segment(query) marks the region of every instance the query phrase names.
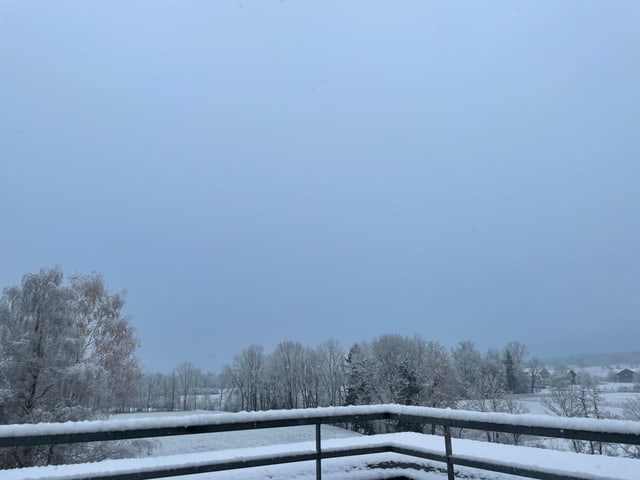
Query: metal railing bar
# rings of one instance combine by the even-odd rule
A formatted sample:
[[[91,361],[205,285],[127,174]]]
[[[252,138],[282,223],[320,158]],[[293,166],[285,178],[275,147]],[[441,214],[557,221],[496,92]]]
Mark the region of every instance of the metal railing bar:
[[[432,461],[446,463],[449,479],[453,478],[453,465],[462,466],[544,480],[609,480],[609,477],[581,474],[562,474],[540,468],[521,466],[469,456],[456,456],[451,452],[451,428],[459,428],[538,436],[634,445],[640,445],[640,434],[635,427],[613,422],[605,423],[599,432],[597,422],[566,422],[555,428],[547,422],[536,419],[521,419],[516,417],[489,417],[493,421],[484,421],[477,415],[464,412],[457,414],[443,409],[440,417],[435,409],[424,409],[425,414],[420,413],[419,407],[402,407],[394,405],[382,405],[370,408],[342,407],[316,412],[306,410],[297,414],[293,411],[239,416],[227,415],[223,418],[187,419],[187,425],[176,425],[176,418],[165,419],[165,424],[132,422],[129,426],[124,422],[114,422],[112,431],[110,422],[91,422],[76,424],[29,425],[0,427],[0,447],[104,441],[166,436],[198,434],[311,425],[315,425],[315,447],[299,453],[284,453],[266,457],[237,458],[233,460],[219,460],[191,465],[167,465],[134,471],[96,472],[96,476],[89,476],[93,480],[141,480],[297,462],[315,460],[317,480],[321,480],[323,459],[391,452]],[[445,454],[395,443],[380,443],[364,447],[322,449],[321,425],[330,424],[366,422],[376,420],[385,420],[444,426]],[[65,479],[88,478],[86,473],[78,476],[65,476]],[[572,424],[586,428],[563,428]],[[522,424],[530,420],[534,425]]]
[[[482,470],[491,471],[542,480],[616,480],[612,477],[608,477],[592,475],[578,475],[567,473],[561,473],[546,471],[541,467],[540,469],[533,469],[516,465],[498,462],[494,462],[477,458],[476,457],[451,455],[449,458],[453,465],[475,468]],[[430,451],[415,449],[408,447],[402,447],[391,444],[389,451],[395,453],[439,462],[447,464],[447,456]]]
[[[322,459],[340,458],[344,457],[366,455],[370,454],[385,453],[392,452],[392,447],[389,445],[377,445],[375,446],[359,447],[349,448],[345,448],[333,450],[326,450],[322,452]]]
[[[519,425],[495,422],[486,422],[474,420],[446,419],[430,416],[399,414],[394,414],[391,418],[405,421],[416,422],[420,422],[424,424],[434,424],[449,427],[488,431],[492,431],[504,433],[510,433],[557,438],[563,438],[573,440],[586,440],[597,441],[605,443],[621,443],[635,445],[640,445],[640,434],[626,433],[601,432],[590,430]]]
[[[117,430],[84,431],[65,433],[3,434],[0,426],[0,447],[36,445],[55,443],[73,443],[129,439],[150,437],[214,433],[243,430],[272,428],[321,424],[350,423],[377,420],[399,420],[459,428],[531,435],[574,440],[587,440],[609,443],[621,443],[640,446],[640,434],[632,433],[621,433],[582,429],[524,425],[501,422],[455,419],[430,415],[407,414],[379,411],[371,413],[351,414],[334,414],[330,413],[293,418],[240,421],[226,421],[184,426],[150,427],[135,427],[127,428],[120,424]]]
[[[293,454],[278,454],[266,457],[230,460],[216,460],[209,463],[185,466],[175,465],[163,465],[156,468],[147,468],[137,471],[119,471],[111,466],[112,470],[108,472],[97,472],[89,478],[85,472],[76,474],[72,473],[61,474],[64,480],[78,480],[90,478],[94,480],[143,480],[221,471],[276,465],[317,460],[317,453],[303,452]],[[342,448],[322,452],[322,459],[328,459],[365,455],[390,452],[392,448],[388,445],[378,445],[369,447]],[[37,478],[50,478],[55,480],[56,476],[54,474],[46,477],[42,476]],[[101,464],[99,462],[94,465],[99,469]]]
[[[390,420],[400,420],[460,428],[492,431],[576,440],[597,441],[607,443],[620,443],[640,446],[640,435],[628,433],[595,432],[575,429],[514,425],[500,423],[445,419],[413,415],[377,414],[363,414],[356,417],[349,416],[329,417],[314,417],[302,418],[297,421],[291,419],[244,422],[235,422],[176,427],[144,428],[125,430],[74,433],[0,436],[0,447],[41,445],[46,444],[72,443],[119,440],[166,436],[186,435],[256,429],[263,429],[317,424],[344,423],[385,419]]]
[[[546,472],[544,468],[534,469],[505,463],[488,461],[469,456],[443,455],[438,452],[402,446],[392,443],[373,446],[331,449],[326,450],[321,453],[323,459],[348,457],[390,452],[411,457],[438,462],[446,464],[448,459],[455,465],[543,480],[614,480],[613,477],[608,477],[592,475],[573,475],[569,473]],[[218,460],[210,463],[187,466],[178,466],[166,465],[153,469],[146,469],[135,472],[120,472],[113,470],[109,472],[97,473],[88,477],[86,473],[70,474],[64,474],[64,480],[77,480],[89,478],[93,480],[143,480],[195,474],[283,464],[317,460],[317,453],[303,452],[295,454],[285,454],[260,458],[255,458],[230,460]]]
[[[452,452],[451,431],[451,427],[445,424],[444,428],[445,450],[447,468],[447,472],[448,480],[455,480],[454,465],[452,458]]]
[[[124,473],[110,472],[100,473],[94,476],[88,477],[92,480],[144,480],[177,476],[197,474],[256,467],[276,465],[314,460],[316,457],[316,453],[301,453],[262,459],[253,459],[218,462],[189,466],[170,468],[165,467],[157,469],[150,469],[145,471]],[[73,476],[65,476],[64,480],[80,480],[88,478],[85,473]]]
[[[315,428],[316,453],[316,480],[321,480],[322,475],[321,466],[322,455],[321,440],[321,423],[316,423]]]
[[[388,412],[355,415],[320,416],[266,420],[239,422],[220,422],[208,424],[167,427],[142,427],[109,431],[103,431],[64,433],[48,433],[25,435],[0,435],[0,447],[23,446],[28,446],[50,444],[75,443],[134,439],[141,438],[226,432],[233,431],[287,427],[321,424],[348,423],[363,421],[390,419],[392,415]]]
[[[434,451],[422,450],[413,449],[409,447],[402,447],[398,445],[391,444],[388,451],[399,454],[438,462],[447,463],[447,456],[443,454]]]

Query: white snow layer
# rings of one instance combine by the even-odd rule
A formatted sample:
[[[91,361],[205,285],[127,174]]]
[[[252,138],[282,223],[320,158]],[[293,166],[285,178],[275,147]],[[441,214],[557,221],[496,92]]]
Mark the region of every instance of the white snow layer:
[[[311,454],[315,452],[315,442],[302,442],[290,444],[181,455],[135,459],[113,460],[84,464],[4,470],[2,474],[2,480],[68,480],[85,478],[92,473],[135,473],[166,469],[201,466],[219,462],[268,459],[282,454]],[[588,478],[615,478],[623,480],[637,480],[640,476],[640,461],[634,459],[580,454],[525,447],[519,447],[459,439],[453,439],[454,456],[492,461],[514,466],[532,467],[561,475],[580,473]],[[338,451],[355,447],[392,445],[440,454],[444,454],[444,442],[442,437],[415,433],[396,433],[327,440],[323,442],[323,451]],[[385,461],[400,460],[440,468],[444,467],[443,463],[429,462],[397,454],[385,453],[356,457],[322,460],[324,477],[329,479],[331,473],[342,473],[361,470],[364,476],[354,477],[349,472],[349,478],[373,478],[389,474],[388,469],[381,473],[368,470],[368,465]],[[314,470],[313,461],[301,464],[251,468],[246,470],[235,470],[233,478],[244,479],[266,476],[262,469],[276,472],[277,478],[313,478]],[[434,472],[402,471],[402,475],[423,479],[443,478]],[[230,472],[201,474],[204,478],[211,479],[228,478]],[[455,468],[467,472],[466,468]]]
[[[396,405],[374,405],[368,406],[330,407],[292,410],[274,410],[270,411],[204,414],[133,419],[36,424],[4,425],[0,427],[0,437],[11,437],[33,435],[80,433],[110,431],[123,431],[150,428],[184,427],[282,420],[294,420],[304,418],[329,418],[345,415],[377,414],[386,413],[426,416],[430,416],[442,419],[504,423],[512,425],[584,430],[596,432],[617,433],[640,435],[640,423],[621,420],[555,417],[544,415],[495,413]]]
[[[13,425],[0,426],[0,437],[104,431],[123,431],[135,429],[227,424],[306,418],[333,418],[344,415],[391,413],[428,416],[447,419],[505,423],[528,426],[586,430],[597,432],[627,433],[640,435],[640,422],[552,417],[543,415],[518,415],[391,405],[334,407],[314,409],[191,415],[53,424]],[[177,455],[107,461],[84,464],[5,470],[0,472],[1,480],[66,480],[84,478],[92,473],[135,473],[207,465],[218,462],[261,460],[285,454],[314,454],[315,441],[303,442]],[[459,458],[465,457],[524,467],[540,469],[564,475],[578,472],[587,478],[640,479],[640,460],[616,457],[596,456],[525,447],[519,447],[459,439],[453,439],[453,455]],[[442,455],[444,451],[443,437],[411,433],[398,433],[363,437],[323,439],[322,451],[337,450],[357,447],[394,445]],[[363,456],[323,460],[323,477],[328,478],[344,478],[347,471],[349,478],[379,478],[390,475],[389,469],[379,472],[368,470],[369,464],[393,460],[409,462],[442,470],[444,464],[391,453],[383,453]],[[232,478],[240,480],[268,476],[268,472],[273,472],[277,478],[292,479],[314,478],[314,462],[299,463],[204,474],[199,478],[215,479]],[[439,472],[402,471],[402,475],[422,479],[442,478]],[[483,471],[482,478],[514,478]],[[479,474],[477,470],[457,468],[459,470]]]

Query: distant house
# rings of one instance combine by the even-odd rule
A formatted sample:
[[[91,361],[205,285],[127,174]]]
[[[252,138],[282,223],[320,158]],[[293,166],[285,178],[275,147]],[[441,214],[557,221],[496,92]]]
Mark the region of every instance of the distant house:
[[[548,387],[550,383],[551,373],[545,368],[536,367],[532,368],[526,368],[522,370],[528,378],[528,383],[530,387],[531,393],[533,393],[538,390]]]
[[[625,383],[631,383],[634,381],[634,377],[635,373],[631,370],[626,368],[615,374],[615,380],[616,382]]]
[[[572,385],[576,383],[576,373],[571,369],[567,371],[566,377]]]

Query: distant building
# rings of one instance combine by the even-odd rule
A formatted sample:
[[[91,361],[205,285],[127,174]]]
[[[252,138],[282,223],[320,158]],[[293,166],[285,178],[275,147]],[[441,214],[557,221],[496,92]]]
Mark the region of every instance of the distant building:
[[[528,382],[532,393],[537,390],[539,390],[548,387],[550,383],[551,373],[545,368],[540,369],[539,366],[535,368],[526,368],[522,370],[528,378]]]
[[[629,369],[626,369],[626,368],[615,374],[615,380],[616,382],[625,383],[632,383],[634,380],[635,372]]]
[[[569,381],[571,384],[575,384],[576,382],[576,373],[571,369],[567,372],[566,376]]]

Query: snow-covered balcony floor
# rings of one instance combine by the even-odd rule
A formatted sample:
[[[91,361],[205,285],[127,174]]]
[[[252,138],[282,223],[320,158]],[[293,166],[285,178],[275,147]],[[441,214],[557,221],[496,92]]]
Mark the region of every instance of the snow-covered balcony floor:
[[[66,480],[82,478],[92,473],[130,473],[208,464],[215,462],[246,461],[276,457],[283,454],[315,454],[315,442],[301,442],[289,444],[168,456],[105,461],[93,463],[52,467],[39,467],[1,471],[2,480]],[[534,467],[562,475],[579,473],[587,478],[633,480],[640,480],[640,460],[615,457],[597,456],[525,447],[519,447],[459,439],[453,439],[453,450],[456,458],[469,457],[525,467]],[[377,454],[322,460],[323,480],[352,479],[380,479],[398,476],[421,480],[446,479],[445,464],[392,453]],[[359,447],[392,446],[408,448],[442,455],[444,451],[443,437],[411,433],[388,434],[323,440],[323,452],[331,452]],[[309,461],[297,463],[202,474],[184,478],[245,480],[259,478],[267,478],[291,480],[315,479],[315,462]],[[522,478],[461,467],[456,469],[466,478],[490,479]],[[393,462],[416,465],[422,468],[381,468]]]

